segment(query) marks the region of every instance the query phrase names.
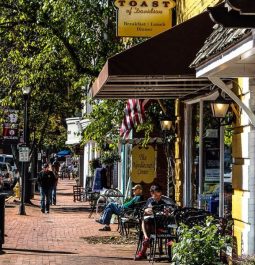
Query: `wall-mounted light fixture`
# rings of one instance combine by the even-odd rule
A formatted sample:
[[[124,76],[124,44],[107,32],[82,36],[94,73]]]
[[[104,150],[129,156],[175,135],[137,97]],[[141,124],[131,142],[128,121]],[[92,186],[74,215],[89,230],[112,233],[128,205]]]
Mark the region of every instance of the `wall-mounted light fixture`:
[[[219,96],[215,101],[211,102],[211,107],[213,115],[213,117],[221,119],[224,119],[226,115],[229,108],[231,102],[222,97],[221,92],[220,92]]]
[[[172,184],[173,194],[174,192],[174,183],[175,185],[174,176],[174,168],[173,170],[174,164],[174,145],[172,145],[175,135],[175,128],[173,124],[173,122],[169,117],[165,117],[160,120],[160,122],[162,133],[162,138],[165,152],[167,161],[167,196],[170,196],[170,181]]]
[[[170,131],[172,127],[173,121],[169,119],[166,118],[160,121],[161,129],[163,131]]]

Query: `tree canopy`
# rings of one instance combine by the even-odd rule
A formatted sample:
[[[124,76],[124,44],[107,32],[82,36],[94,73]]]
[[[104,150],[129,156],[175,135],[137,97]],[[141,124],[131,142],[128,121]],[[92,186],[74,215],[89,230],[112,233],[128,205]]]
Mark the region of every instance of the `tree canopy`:
[[[63,145],[66,137],[65,118],[79,114],[81,107],[81,100],[86,94],[87,85],[96,77],[108,57],[118,52],[124,48],[123,41],[115,36],[115,14],[113,3],[107,0],[96,1],[88,0],[0,0],[0,103],[2,107],[9,107],[22,110],[22,87],[30,86],[32,90],[30,101],[30,126],[32,139],[36,145],[59,146]]]

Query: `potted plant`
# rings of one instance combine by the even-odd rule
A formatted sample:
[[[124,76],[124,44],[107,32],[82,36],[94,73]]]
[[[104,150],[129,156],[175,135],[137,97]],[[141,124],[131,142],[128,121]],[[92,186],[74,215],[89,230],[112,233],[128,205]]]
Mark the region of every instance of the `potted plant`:
[[[223,264],[220,260],[220,251],[225,248],[231,243],[231,237],[219,234],[219,226],[215,224],[214,219],[212,216],[208,217],[205,225],[195,225],[191,227],[181,224],[179,234],[180,241],[172,244],[173,250],[173,259],[176,265],[181,265],[185,264],[194,265],[210,265]]]

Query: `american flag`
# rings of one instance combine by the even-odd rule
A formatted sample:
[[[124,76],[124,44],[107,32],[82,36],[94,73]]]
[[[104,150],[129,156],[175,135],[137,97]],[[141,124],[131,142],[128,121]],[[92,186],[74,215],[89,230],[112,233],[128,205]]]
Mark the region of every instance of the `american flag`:
[[[128,137],[131,130],[136,126],[143,123],[145,118],[144,111],[144,107],[148,100],[134,99],[128,99],[126,106],[124,110],[125,114],[120,130],[120,136],[124,137],[122,138],[126,138]]]

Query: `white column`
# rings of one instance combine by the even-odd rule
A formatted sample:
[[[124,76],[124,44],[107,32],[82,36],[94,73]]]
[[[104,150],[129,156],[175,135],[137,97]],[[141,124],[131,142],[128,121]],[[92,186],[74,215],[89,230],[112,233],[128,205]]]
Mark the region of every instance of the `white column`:
[[[83,161],[84,165],[83,171],[84,173],[84,187],[86,187],[87,177],[89,174],[89,155],[88,144],[85,144],[84,149],[84,163]]]

